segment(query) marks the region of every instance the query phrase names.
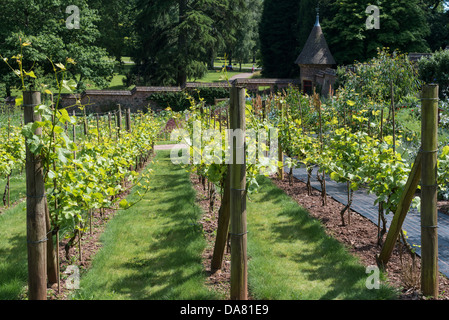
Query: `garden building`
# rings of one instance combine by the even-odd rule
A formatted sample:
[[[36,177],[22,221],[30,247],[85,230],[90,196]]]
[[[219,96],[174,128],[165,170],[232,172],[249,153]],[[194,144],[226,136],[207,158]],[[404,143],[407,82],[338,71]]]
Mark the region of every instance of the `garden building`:
[[[303,92],[309,94],[313,93],[313,89],[325,96],[327,96],[334,85],[336,77],[336,71],[334,68],[336,63],[331,53],[321,28],[319,20],[319,14],[317,13],[316,23],[315,24],[302,51],[295,62],[300,68],[300,79]]]

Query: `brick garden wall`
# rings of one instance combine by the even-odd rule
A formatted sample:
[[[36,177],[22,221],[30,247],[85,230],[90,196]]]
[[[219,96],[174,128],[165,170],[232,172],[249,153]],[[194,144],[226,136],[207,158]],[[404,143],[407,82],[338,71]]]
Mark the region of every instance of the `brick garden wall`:
[[[136,87],[131,90],[88,90],[80,94],[62,94],[60,104],[63,108],[76,105],[78,101],[85,106],[88,113],[92,112],[101,113],[116,110],[119,104],[124,108],[130,108],[132,112],[139,110],[150,108],[157,110],[158,108],[157,104],[151,100],[151,95],[157,93],[180,92],[184,90],[194,90],[206,87],[225,88],[230,88],[232,84],[236,84],[246,87],[248,91],[258,93],[263,90],[267,93],[275,91],[277,89],[286,89],[290,85],[299,87],[301,83],[299,79],[237,79],[230,83],[226,82],[208,83],[187,83],[185,87]],[[8,105],[15,105],[15,97],[8,97],[5,102]],[[70,112],[78,107],[69,108]]]
[[[149,107],[156,110],[158,107],[155,103],[151,101],[151,95],[155,93],[175,92],[179,92],[183,90],[189,90],[200,89],[203,87],[220,87],[229,88],[232,84],[224,81],[217,83],[187,83],[185,87],[136,87],[131,90],[88,90],[79,95],[67,94],[62,95],[60,104],[64,107],[75,105],[79,99],[82,105],[87,105],[87,112],[98,112],[98,113],[116,110],[118,103],[124,108],[129,108],[133,111],[144,109]],[[300,85],[299,79],[236,79],[234,83],[245,86],[248,91],[258,92],[260,88],[264,88],[268,92],[277,89],[282,89],[286,88],[290,85]]]

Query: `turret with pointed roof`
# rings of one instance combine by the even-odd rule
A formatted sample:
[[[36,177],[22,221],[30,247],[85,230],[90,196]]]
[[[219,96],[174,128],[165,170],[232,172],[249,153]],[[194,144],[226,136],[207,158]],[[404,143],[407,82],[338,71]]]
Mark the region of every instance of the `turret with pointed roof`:
[[[295,63],[301,65],[335,65],[336,63],[330,51],[321,28],[319,20],[319,13],[317,13],[316,23],[315,24],[301,53],[298,57]]]
[[[310,92],[311,88],[316,86],[317,82],[316,75],[328,72],[332,73],[329,69],[333,67],[336,63],[331,53],[321,28],[319,18],[319,10],[317,7],[317,13],[316,22],[301,53],[298,57],[295,63],[299,65],[301,69],[301,82],[303,85],[303,91]],[[323,88],[323,84],[319,83],[322,86]]]

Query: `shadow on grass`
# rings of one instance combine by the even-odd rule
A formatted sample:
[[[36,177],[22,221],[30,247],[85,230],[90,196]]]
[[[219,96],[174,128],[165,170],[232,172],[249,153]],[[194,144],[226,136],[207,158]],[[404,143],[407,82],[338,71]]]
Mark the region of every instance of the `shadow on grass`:
[[[158,160],[154,167],[154,174],[151,179],[152,190],[145,198],[148,204],[138,204],[130,211],[124,215],[117,216],[112,222],[110,236],[114,236],[114,225],[142,223],[143,228],[147,233],[131,238],[129,247],[133,254],[127,254],[126,259],[115,266],[114,272],[124,273],[108,284],[109,289],[119,294],[125,295],[134,300],[200,300],[217,299],[216,295],[206,289],[204,283],[206,274],[203,270],[201,255],[205,245],[202,227],[198,222],[201,215],[201,209],[194,204],[195,192],[191,185],[189,175],[183,168],[173,165],[170,161],[166,161],[170,155],[169,151],[159,151],[156,160]],[[127,241],[126,237],[118,241]],[[152,218],[147,218],[150,211]]]
[[[9,233],[5,238],[0,241],[0,300],[13,300],[18,299],[23,288],[27,283],[27,250],[25,230]],[[11,230],[12,228],[5,224],[2,218],[6,218],[6,215],[0,218],[0,225],[7,230]],[[7,214],[20,214],[21,210],[18,212],[12,212]],[[25,221],[22,226],[25,228]]]
[[[269,244],[261,250],[267,251],[272,259],[285,259],[296,264],[296,270],[283,269],[277,271],[277,277],[288,277],[296,272],[300,273],[300,278],[313,283],[327,283],[327,288],[317,297],[322,300],[343,299],[355,300],[362,299],[390,299],[395,298],[393,289],[381,285],[380,290],[368,290],[365,285],[368,275],[365,266],[361,265],[358,260],[348,252],[344,246],[335,239],[327,235],[321,224],[310,216],[306,210],[302,208],[267,178],[258,178],[261,187],[260,194],[255,201],[258,206],[268,208],[275,204],[277,208],[264,213],[270,221],[269,225],[265,228],[269,234]],[[275,245],[281,245],[282,249],[277,253]],[[301,245],[301,250],[295,249],[294,243]],[[258,228],[257,232],[264,232],[264,228]],[[282,260],[277,262],[282,264]],[[296,295],[301,296],[301,292]]]

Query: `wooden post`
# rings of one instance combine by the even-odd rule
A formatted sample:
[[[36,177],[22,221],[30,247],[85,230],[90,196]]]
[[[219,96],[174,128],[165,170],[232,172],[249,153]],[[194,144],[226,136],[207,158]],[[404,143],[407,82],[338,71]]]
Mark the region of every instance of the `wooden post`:
[[[53,233],[51,220],[50,213],[48,205],[48,201],[46,197],[44,197],[45,204],[46,226],[46,232],[48,240],[47,241],[47,273],[48,283],[51,284],[57,283],[59,275],[58,270],[58,266],[56,256],[58,251],[55,251],[53,240]],[[54,190],[57,190],[57,186],[56,179],[54,179]],[[53,115],[52,120],[54,125],[56,125],[55,117]],[[53,169],[56,173],[56,165],[57,164],[53,163]],[[55,133],[53,133],[52,139],[54,144],[55,140]],[[57,203],[57,196],[55,196],[55,203]],[[55,148],[54,146],[52,152],[55,153]],[[52,108],[54,108],[53,100],[52,102]],[[56,222],[58,217],[55,217]]]
[[[83,112],[83,119],[84,135],[87,136],[88,134],[88,124],[87,122],[86,111],[84,107]]]
[[[393,151],[394,155],[396,151],[396,129],[395,116],[395,112],[394,93],[394,89],[393,82],[391,82],[391,101],[392,119],[393,138]],[[393,157],[396,158],[396,156]]]
[[[101,141],[100,129],[99,122],[99,115],[97,112],[96,117],[97,130],[98,138],[98,143],[102,142]]]
[[[111,122],[111,114],[112,113],[108,112],[108,123],[109,133],[109,137],[112,138]]]
[[[421,154],[418,154],[415,161],[405,186],[389,229],[386,239],[379,256],[377,259],[379,265],[384,268],[387,264],[390,258],[403,224],[405,218],[408,212],[413,199],[421,177],[421,166],[422,168]],[[379,226],[380,224],[380,217],[379,219]]]
[[[327,205],[326,183],[326,178],[325,171],[323,168],[321,178],[319,178],[319,171],[317,174],[317,178],[318,177],[320,181],[322,192],[321,191],[322,199],[322,205],[325,206]],[[320,149],[321,154],[323,151],[323,140],[322,119],[321,100],[319,100],[318,101],[317,106],[319,114],[319,125]],[[350,210],[348,207],[348,212],[349,218],[350,216]],[[349,197],[348,199],[348,204],[349,202]],[[349,224],[350,222],[350,218],[349,219]],[[318,98],[319,99],[319,95]]]
[[[131,133],[131,115],[130,108],[127,108],[126,113],[126,128],[127,132]]]
[[[121,129],[122,117],[121,106],[119,103],[118,107],[118,111],[117,126],[117,137],[120,138],[120,133]]]
[[[284,159],[283,160],[284,154],[282,147],[281,140],[281,139],[282,138],[278,137],[278,178],[279,180],[283,180],[284,176],[284,167],[283,163]],[[281,113],[282,120],[283,122],[284,116],[283,104],[279,103],[279,109]]]
[[[247,237],[246,214],[246,161],[245,153],[246,149],[245,138],[245,131],[246,127],[245,116],[245,89],[234,85],[231,89],[230,120],[231,129],[236,130],[241,129],[243,134],[237,134],[235,143],[232,144],[232,152],[231,156],[233,160],[230,166],[230,201],[231,223],[231,230],[230,234],[231,240],[231,300],[247,300]],[[243,160],[236,157],[243,150]],[[229,136],[233,139],[232,135]]]
[[[10,205],[10,178],[12,174],[12,168],[7,176],[7,206],[9,209]],[[9,106],[7,106],[8,120],[8,140],[7,140],[9,145],[10,135],[11,126],[10,119],[10,110]]]
[[[76,144],[76,113],[74,109],[73,114],[73,116],[75,119],[73,126],[72,139],[74,144],[75,142]],[[74,159],[76,159],[76,150],[74,150],[73,153]]]
[[[43,168],[40,157],[35,155],[26,146],[26,173],[27,215],[26,221],[27,229],[28,277],[28,296],[29,300],[47,300],[47,288],[46,243],[47,239],[45,209],[45,190]],[[27,92],[23,93],[24,118],[25,124],[37,121],[41,121],[41,116],[34,112],[34,107],[41,104],[41,97],[40,92]],[[42,135],[42,129],[38,128],[35,132],[36,135]]]
[[[48,206],[48,202],[46,198],[44,198],[45,203],[46,221],[46,231],[48,240],[47,241],[47,273],[48,283],[51,284],[58,283],[59,276],[57,258],[57,251],[55,251],[53,240],[53,234],[52,230],[50,214]],[[57,202],[57,200],[54,201]]]
[[[228,172],[225,179],[223,196],[220,207],[219,212],[217,229],[217,233],[215,243],[213,255],[211,262],[211,271],[214,272],[221,269],[225,250],[228,237],[230,218],[230,177],[229,164],[227,167]]]
[[[437,211],[437,159],[438,137],[438,85],[431,84],[423,87],[422,100],[422,151],[421,204],[421,283],[422,293],[426,296],[432,296],[436,298],[438,295],[438,252]]]

